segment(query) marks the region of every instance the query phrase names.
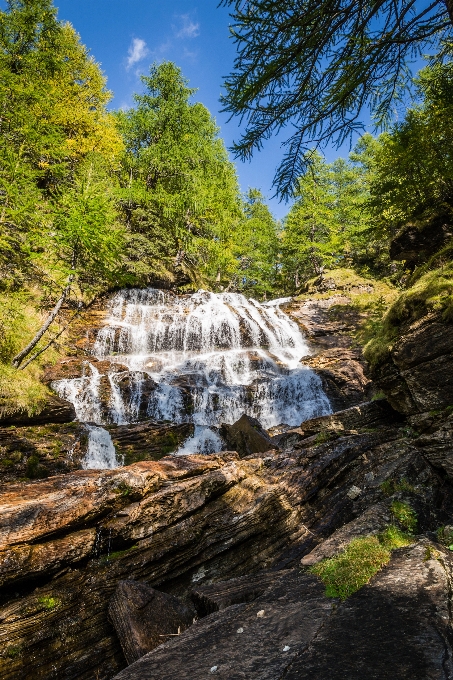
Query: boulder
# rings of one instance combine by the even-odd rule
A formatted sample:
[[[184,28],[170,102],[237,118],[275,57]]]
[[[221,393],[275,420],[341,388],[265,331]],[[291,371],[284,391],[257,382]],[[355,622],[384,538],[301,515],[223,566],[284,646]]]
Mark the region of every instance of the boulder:
[[[109,617],[114,626],[120,641],[126,660],[130,664],[172,637],[181,633],[194,622],[195,610],[172,595],[158,591],[145,584],[130,580],[119,581],[115,592],[110,600],[108,611]]]
[[[294,661],[287,671],[284,680],[362,680],[366,678],[372,680],[421,680],[452,677],[453,670],[450,628],[451,618],[449,594],[452,571],[452,558],[449,552],[425,537],[410,547],[396,551],[389,565],[376,575],[371,582],[337,607],[334,615],[328,618],[316,637]]]
[[[258,420],[247,415],[243,414],[239,420],[232,425],[222,424],[220,430],[220,434],[225,440],[229,448],[238,452],[240,456],[247,456],[256,453],[262,453],[274,449],[278,449],[278,447],[271,439],[268,434],[262,427]]]
[[[19,409],[13,412],[2,412],[0,401],[0,427],[7,427],[12,425],[21,426],[38,425],[56,423],[68,423],[74,421],[76,417],[76,413],[73,405],[69,402],[55,395],[49,395],[40,411],[35,414],[30,415],[26,411]]]
[[[181,680],[193,680],[218,676],[222,678],[245,678],[252,680],[272,680],[283,677],[284,672],[317,634],[331,614],[333,603],[324,596],[322,584],[313,576],[301,574],[299,569],[280,574],[265,592],[251,603],[234,605],[210,615],[196,623],[183,634],[167,642],[120,673],[115,680],[161,680],[168,678],[177,678]]]
[[[168,678],[192,680],[217,675],[223,679],[274,680],[281,677],[290,680],[361,680],[365,677],[374,680],[425,680],[429,678],[450,678],[453,672],[451,639],[450,584],[452,569],[452,557],[445,549],[423,537],[412,546],[395,552],[389,565],[383,569],[364,587],[342,603],[325,597],[323,585],[314,576],[294,570],[281,573],[264,593],[250,603],[232,605],[204,618],[186,631],[148,654],[116,676],[114,680],[161,680]]]

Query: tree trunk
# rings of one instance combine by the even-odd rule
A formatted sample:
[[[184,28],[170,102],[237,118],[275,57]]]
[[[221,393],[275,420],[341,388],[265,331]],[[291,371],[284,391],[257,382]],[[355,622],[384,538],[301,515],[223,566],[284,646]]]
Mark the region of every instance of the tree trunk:
[[[453,0],[443,0],[444,3],[448,12],[451,23],[453,24]]]
[[[23,360],[34,348],[48,329],[57,316],[60,309],[70,291],[74,276],[72,274],[69,278],[68,283],[52,311],[44,324],[31,341],[24,349],[13,358],[12,365],[16,368],[18,368]]]

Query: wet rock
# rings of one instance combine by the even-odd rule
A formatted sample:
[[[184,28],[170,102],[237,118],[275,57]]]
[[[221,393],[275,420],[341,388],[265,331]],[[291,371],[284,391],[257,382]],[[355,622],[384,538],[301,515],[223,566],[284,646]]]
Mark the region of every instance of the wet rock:
[[[444,322],[438,317],[433,315],[424,318],[401,331],[400,336],[393,346],[388,359],[373,369],[373,377],[385,393],[392,406],[401,413],[410,414],[445,408],[453,403],[453,324]]]
[[[327,416],[323,416],[305,421],[301,425],[301,429],[304,433],[306,437],[321,432],[333,432],[340,433],[343,431],[360,430],[365,428],[370,429],[376,428],[382,426],[392,426],[404,420],[399,413],[395,411],[385,399],[380,399],[364,403]]]
[[[43,382],[50,383],[60,380],[67,379],[74,379],[83,377],[90,374],[89,365],[93,365],[97,371],[102,374],[122,372],[128,370],[127,366],[116,364],[106,360],[100,360],[95,357],[68,357],[61,360],[54,365],[47,367],[43,377]]]
[[[150,420],[136,424],[126,425],[116,425],[106,426],[111,435],[117,454],[122,456],[125,465],[129,465],[135,462],[147,460],[158,460],[175,451],[194,432],[194,426],[190,423],[185,423],[178,425],[170,423],[163,423]]]
[[[279,447],[274,443],[262,427],[258,420],[247,415],[243,414],[239,420],[232,425],[222,424],[220,430],[220,435],[225,439],[227,446],[236,451],[242,456],[246,456],[256,453],[262,453]]]
[[[200,620],[183,634],[159,647],[116,676],[116,680],[132,680],[174,678],[192,680],[218,674],[219,677],[270,680],[281,677],[284,672],[319,631],[331,614],[333,603],[323,596],[323,587],[315,577],[293,571],[281,574],[262,595],[251,603],[235,605]]]
[[[350,306],[352,300],[346,295],[337,293],[326,299],[294,301],[286,308],[287,313],[302,326],[303,331],[310,341],[311,355],[303,358],[303,363],[313,369],[321,378],[323,389],[328,397],[334,411],[342,410],[370,399],[375,391],[368,372],[368,368],[361,351],[354,342],[353,335],[360,325],[361,319],[360,314]],[[368,289],[361,292],[370,292]]]
[[[49,395],[43,408],[36,414],[30,415],[25,411],[19,409],[13,412],[8,412],[2,411],[2,405],[0,399],[0,427],[5,427],[13,425],[19,426],[48,424],[55,423],[68,423],[75,420],[76,416],[74,406],[69,402],[55,395]]]
[[[195,610],[175,597],[156,590],[144,584],[131,580],[125,580],[119,582],[109,604],[108,613],[118,635],[126,660],[130,664],[172,637],[181,633],[193,623],[195,615]]]

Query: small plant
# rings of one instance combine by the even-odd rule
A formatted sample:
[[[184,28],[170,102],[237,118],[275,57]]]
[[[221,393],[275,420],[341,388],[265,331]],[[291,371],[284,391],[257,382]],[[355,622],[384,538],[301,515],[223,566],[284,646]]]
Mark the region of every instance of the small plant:
[[[315,442],[316,444],[320,444],[325,443],[329,441],[331,441],[334,436],[334,433],[330,432],[322,431],[324,432],[320,432],[316,435]]]
[[[385,393],[381,391],[378,392],[372,396],[371,401],[377,401],[375,400],[385,399],[386,397]]]
[[[44,596],[40,598],[39,599],[39,604],[43,606],[44,608],[48,610],[52,610],[59,606],[62,602],[57,598],[49,596]]]
[[[413,539],[409,536],[403,533],[396,526],[390,526],[379,535],[354,539],[341,554],[325,560],[311,567],[309,571],[317,576],[322,580],[326,587],[325,593],[327,597],[335,597],[344,600],[369,582],[372,577],[384,566],[390,561],[392,550],[409,545]]]
[[[442,526],[437,529],[436,533],[439,543],[445,545],[448,549],[453,551],[453,526],[448,525],[446,526]]]
[[[417,527],[417,516],[415,512],[409,504],[399,501],[395,501],[391,504],[390,509],[396,519],[405,530],[410,534],[414,533]]]
[[[130,495],[133,491],[132,487],[129,486],[126,482],[122,481],[121,481],[114,490],[115,492],[123,497],[126,497]]]
[[[407,479],[403,478],[399,481],[388,479],[381,483],[380,487],[382,492],[387,496],[391,496],[396,493],[400,492],[405,493],[409,493],[411,494],[416,492],[415,488]]]
[[[16,658],[21,655],[22,650],[22,646],[11,646],[7,648],[6,647],[5,654],[8,658],[12,659]]]

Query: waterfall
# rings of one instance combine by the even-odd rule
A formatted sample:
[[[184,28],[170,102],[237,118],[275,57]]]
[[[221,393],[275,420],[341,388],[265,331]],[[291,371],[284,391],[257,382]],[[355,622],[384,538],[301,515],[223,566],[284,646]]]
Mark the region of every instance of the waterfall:
[[[180,453],[209,452],[221,449],[222,443],[215,429],[221,422],[233,423],[244,413],[257,418],[267,428],[283,423],[294,426],[309,418],[332,412],[319,378],[309,367],[301,364],[301,359],[309,354],[309,348],[298,326],[281,310],[282,299],[260,304],[239,294],[228,293],[216,294],[204,291],[182,296],[154,289],[118,291],[111,299],[105,324],[98,332],[91,351],[95,358],[128,368],[127,391],[122,387],[124,380],[117,382],[117,376],[125,373],[109,375],[110,397],[107,409],[102,409],[100,390],[101,381],[97,369],[88,363],[86,374],[79,379],[59,381],[55,386],[60,395],[74,403],[79,420],[101,425],[107,422],[124,423],[136,421],[144,407],[146,417],[178,423],[191,422],[196,426],[194,436],[181,448]],[[143,386],[147,380],[152,387],[145,392]]]

